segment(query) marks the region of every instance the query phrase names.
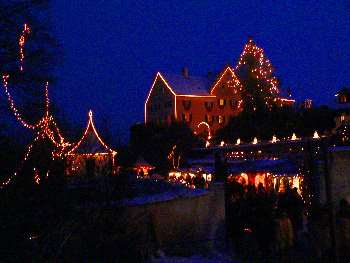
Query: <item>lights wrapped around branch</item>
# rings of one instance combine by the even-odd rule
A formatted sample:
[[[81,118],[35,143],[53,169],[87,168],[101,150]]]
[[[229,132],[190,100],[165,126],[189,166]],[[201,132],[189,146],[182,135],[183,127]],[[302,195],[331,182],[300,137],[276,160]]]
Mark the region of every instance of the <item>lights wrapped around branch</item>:
[[[24,28],[19,38],[18,44],[19,46],[19,53],[20,67],[20,71],[23,71],[24,67],[23,65],[25,56],[24,53],[24,47],[29,34],[31,33],[29,26],[26,24],[24,24]]]
[[[59,129],[52,115],[50,115],[49,108],[49,104],[50,104],[48,87],[49,83],[46,81],[45,88],[45,111],[42,118],[37,122],[39,123],[33,125],[26,122],[19,112],[11,95],[9,91],[8,86],[9,75],[5,74],[2,76],[3,84],[4,88],[10,108],[17,120],[24,127],[35,131],[36,135],[31,144],[29,144],[22,160],[19,166],[14,173],[5,180],[0,183],[0,189],[5,187],[9,185],[22,167],[24,163],[29,157],[32,151],[33,145],[39,141],[48,138],[53,144],[55,148],[52,154],[52,159],[59,157],[62,157],[70,143],[66,142],[64,138],[61,134]],[[24,24],[24,28],[18,42],[19,46],[20,71],[23,71],[24,55],[24,48],[27,37],[30,32],[30,27],[26,24]]]

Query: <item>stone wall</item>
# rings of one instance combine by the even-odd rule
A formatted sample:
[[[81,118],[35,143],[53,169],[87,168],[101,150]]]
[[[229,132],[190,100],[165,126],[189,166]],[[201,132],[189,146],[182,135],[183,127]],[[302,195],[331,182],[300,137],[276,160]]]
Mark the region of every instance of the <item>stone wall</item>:
[[[330,150],[329,157],[330,155],[329,162],[329,172],[331,177],[332,185],[332,192],[333,200],[337,205],[342,198],[350,200],[350,147],[335,147]]]
[[[225,209],[224,188],[223,184],[213,184],[211,190],[198,196],[178,198],[162,202],[150,203],[142,205],[132,206],[128,206],[123,217],[130,222],[125,222],[127,228],[129,227],[134,230],[139,228],[139,232],[148,232],[151,236],[153,245],[158,249],[169,252],[185,252],[183,248],[200,249],[207,249],[219,245],[225,238],[225,229],[224,225],[225,219]],[[133,218],[144,218],[136,226],[129,220]]]

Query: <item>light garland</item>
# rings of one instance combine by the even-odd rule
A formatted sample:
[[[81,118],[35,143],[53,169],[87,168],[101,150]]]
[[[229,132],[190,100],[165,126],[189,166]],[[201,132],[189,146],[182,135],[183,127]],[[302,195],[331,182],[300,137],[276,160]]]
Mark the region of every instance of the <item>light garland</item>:
[[[19,46],[19,53],[20,67],[20,71],[23,71],[24,56],[24,48],[27,38],[30,33],[30,29],[28,25],[26,24],[24,24],[24,28],[19,38],[18,44]]]
[[[230,88],[234,90],[234,93],[237,93],[237,90],[242,90],[242,85],[239,80],[234,71],[229,65],[223,72],[221,75],[210,90],[210,94],[213,95],[214,91],[218,85],[221,81],[224,76],[229,72],[232,78],[232,79],[228,81],[228,84]]]
[[[94,125],[93,118],[93,113],[90,109],[88,116],[89,116],[89,119],[88,124],[81,139],[76,144],[67,154],[70,155],[74,154],[74,152],[81,144],[85,139],[87,136],[89,131],[92,129],[93,133],[94,133],[98,140],[105,149],[110,153],[114,155],[117,153],[117,152],[113,150],[105,144],[98,134],[96,129]]]
[[[18,121],[26,128],[31,129],[35,129],[35,125],[28,124],[22,117],[18,110],[10,93],[9,92],[8,87],[8,83],[9,75],[3,75],[2,78],[3,82],[3,86],[5,90],[5,95],[6,93],[7,98],[10,108],[17,120]]]
[[[2,77],[4,90],[11,110],[14,115],[19,123],[24,127],[35,131],[36,135],[32,142],[28,146],[20,165],[12,175],[8,178],[2,182],[0,182],[0,189],[4,188],[10,184],[23,166],[24,162],[28,159],[32,151],[34,144],[43,139],[48,138],[52,142],[56,149],[52,152],[52,159],[59,157],[62,157],[67,147],[71,145],[67,141],[66,143],[64,138],[61,134],[59,129],[52,115],[50,115],[49,108],[49,104],[50,104],[48,87],[49,83],[46,81],[45,88],[45,111],[42,118],[37,123],[33,125],[26,122],[19,112],[11,95],[9,91],[8,86],[9,75],[5,74]],[[20,71],[23,71],[24,55],[24,48],[27,37],[30,32],[30,27],[26,24],[24,24],[24,28],[18,42],[19,46]],[[40,177],[39,180],[35,179],[36,183],[40,183]]]

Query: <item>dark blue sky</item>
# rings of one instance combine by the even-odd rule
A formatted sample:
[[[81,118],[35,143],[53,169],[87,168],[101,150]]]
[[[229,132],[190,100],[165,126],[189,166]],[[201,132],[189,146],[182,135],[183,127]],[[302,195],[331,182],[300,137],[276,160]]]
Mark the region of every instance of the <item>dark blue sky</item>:
[[[143,105],[154,76],[157,71],[179,72],[183,66],[188,66],[191,75],[204,75],[209,71],[219,71],[226,63],[235,64],[249,35],[253,36],[258,45],[262,47],[276,69],[276,74],[281,78],[283,87],[290,87],[296,99],[310,97],[318,103],[325,103],[332,99],[336,90],[342,86],[350,84],[350,1],[286,1],[204,1],[117,1],[55,0],[53,11],[55,29],[64,51],[65,57],[59,71],[58,82],[53,92],[55,99],[68,115],[82,127],[85,123],[87,111],[91,108],[95,112],[97,126],[102,125],[101,116],[109,118],[115,139],[119,136],[125,141],[129,127],[133,123],[143,121]]]

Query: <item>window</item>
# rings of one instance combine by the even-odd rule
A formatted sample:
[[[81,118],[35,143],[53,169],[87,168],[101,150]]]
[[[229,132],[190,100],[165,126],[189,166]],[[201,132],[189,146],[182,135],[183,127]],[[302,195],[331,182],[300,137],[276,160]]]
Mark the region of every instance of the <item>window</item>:
[[[191,122],[192,120],[192,113],[182,113],[182,118],[183,122]]]
[[[185,110],[189,110],[191,107],[191,100],[183,100],[182,103]]]
[[[347,96],[345,95],[340,95],[339,98],[339,102],[342,103],[347,103]]]
[[[218,123],[220,124],[224,124],[225,120],[225,117],[221,115],[219,115],[218,118]]]
[[[211,102],[207,101],[206,103],[205,101],[205,108],[209,111],[211,111],[213,107],[213,102]]]
[[[165,108],[171,108],[172,106],[172,101],[168,101],[164,104]]]
[[[231,102],[231,106],[233,109],[237,108],[238,104],[238,101],[234,99],[232,99]]]
[[[224,107],[226,103],[225,99],[219,99],[218,102],[219,107],[222,108]]]
[[[214,120],[213,116],[212,116],[208,114],[206,114],[205,117],[205,122],[206,122],[210,125],[214,124],[213,123],[213,119]]]
[[[343,113],[340,117],[341,122],[345,121],[345,115]]]

